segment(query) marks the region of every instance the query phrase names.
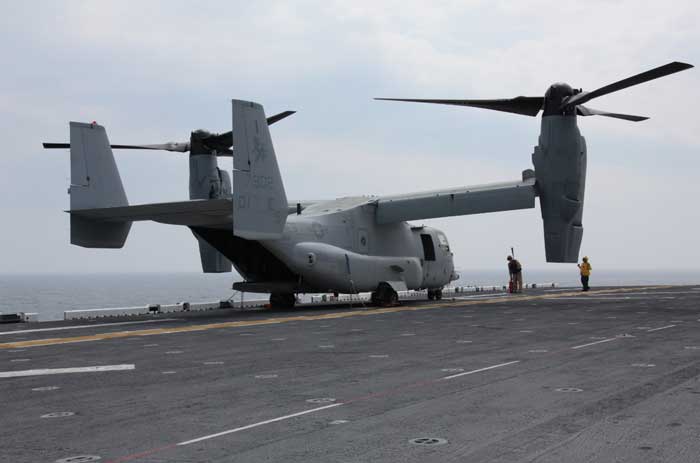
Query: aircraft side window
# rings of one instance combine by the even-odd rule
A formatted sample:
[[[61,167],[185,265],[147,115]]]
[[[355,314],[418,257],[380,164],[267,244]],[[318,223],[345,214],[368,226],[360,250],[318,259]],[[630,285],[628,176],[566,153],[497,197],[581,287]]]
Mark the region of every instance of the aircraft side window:
[[[420,234],[424,252],[425,261],[436,261],[434,245],[432,238],[429,234]]]
[[[438,233],[437,237],[438,235],[439,246],[444,248],[447,252],[450,250],[448,242],[446,236],[442,233]]]

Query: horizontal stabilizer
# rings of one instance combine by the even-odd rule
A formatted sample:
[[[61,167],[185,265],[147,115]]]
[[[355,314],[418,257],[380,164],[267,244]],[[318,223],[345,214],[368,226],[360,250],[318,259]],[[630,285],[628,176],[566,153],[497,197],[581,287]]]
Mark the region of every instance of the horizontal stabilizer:
[[[192,200],[177,202],[171,202],[115,207],[68,210],[71,216],[103,222],[112,222],[153,221],[167,224],[189,226],[197,226],[217,228],[232,228],[232,200],[227,198],[218,199]],[[315,201],[304,201],[302,202],[289,202],[287,209],[287,214],[295,214],[297,210],[297,203],[302,210]]]
[[[193,200],[178,202],[156,203],[130,206],[72,210],[68,211],[72,216],[104,222],[128,222],[149,220],[166,224],[190,226],[201,226],[232,227],[232,204],[230,199],[214,199],[212,200]]]

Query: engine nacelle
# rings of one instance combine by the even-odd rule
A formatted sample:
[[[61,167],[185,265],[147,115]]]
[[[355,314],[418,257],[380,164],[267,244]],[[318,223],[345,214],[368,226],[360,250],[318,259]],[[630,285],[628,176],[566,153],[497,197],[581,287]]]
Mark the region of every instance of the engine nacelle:
[[[215,153],[211,152],[203,145],[202,137],[210,135],[203,131],[197,131],[192,133],[190,140],[191,149],[189,159],[190,174],[189,179],[189,193],[190,199],[214,199],[231,197],[231,181],[227,172],[219,169],[217,163],[217,157]],[[225,256],[195,233],[198,240],[202,268],[204,273],[216,273],[231,272],[232,264]]]
[[[554,115],[543,117],[539,143],[535,148],[533,155],[533,161],[544,228],[545,249],[547,262],[573,263],[577,262],[583,233],[582,218],[584,201],[586,168],[586,144],[578,129],[575,116],[565,116]]]

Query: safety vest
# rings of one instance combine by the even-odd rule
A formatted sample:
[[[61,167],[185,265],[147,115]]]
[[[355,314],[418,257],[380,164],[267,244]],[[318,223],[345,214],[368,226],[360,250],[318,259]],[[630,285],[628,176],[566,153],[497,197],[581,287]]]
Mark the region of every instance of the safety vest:
[[[580,272],[582,276],[590,276],[590,273],[592,268],[589,262],[583,262],[580,266]]]

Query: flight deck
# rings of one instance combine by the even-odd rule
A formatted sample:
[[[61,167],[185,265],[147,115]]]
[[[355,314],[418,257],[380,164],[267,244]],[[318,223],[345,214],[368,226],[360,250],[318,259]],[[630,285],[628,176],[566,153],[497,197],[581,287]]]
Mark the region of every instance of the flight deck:
[[[587,292],[565,288],[526,290],[524,294],[470,293],[439,301],[407,301],[396,307],[379,308],[366,305],[305,307],[291,310],[224,310],[187,314],[165,314],[154,318],[0,325],[0,460],[4,462],[380,462],[486,462],[697,461],[700,444],[700,286],[599,287]]]

